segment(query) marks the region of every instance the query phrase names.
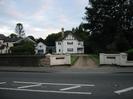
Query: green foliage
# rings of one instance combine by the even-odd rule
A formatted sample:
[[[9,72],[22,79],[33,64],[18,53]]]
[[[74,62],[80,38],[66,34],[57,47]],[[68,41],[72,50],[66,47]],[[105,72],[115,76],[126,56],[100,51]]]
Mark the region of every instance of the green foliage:
[[[61,37],[61,33],[56,33],[58,34],[52,34],[48,35],[46,39],[45,40],[45,44],[48,46],[55,46],[55,42]]]
[[[97,54],[89,54],[89,58],[91,58],[98,66],[99,64],[99,55]]]
[[[17,35],[14,33],[13,33],[8,36],[12,38],[17,38]]]
[[[29,36],[27,37],[34,41],[36,41],[36,40],[33,36]]]
[[[77,61],[79,57],[74,55],[71,55],[71,65],[74,65],[76,61]]]
[[[89,46],[93,52],[113,51],[124,51],[132,47],[133,47],[133,26],[132,28],[133,22],[133,18],[132,20],[133,14],[133,1],[131,0],[89,0],[89,7],[86,7],[86,15],[84,19],[85,19],[87,23],[84,23],[83,26],[86,31],[89,35],[88,42]]]
[[[14,44],[14,48],[13,46],[11,49],[12,54],[19,55],[30,55],[35,54],[35,50],[34,52],[35,48],[34,45],[32,42],[27,41],[23,41],[18,44]]]
[[[128,49],[130,50],[126,51],[126,53],[133,53],[133,49]]]
[[[128,60],[133,60],[133,49],[129,49],[128,51],[125,52],[128,54]]]

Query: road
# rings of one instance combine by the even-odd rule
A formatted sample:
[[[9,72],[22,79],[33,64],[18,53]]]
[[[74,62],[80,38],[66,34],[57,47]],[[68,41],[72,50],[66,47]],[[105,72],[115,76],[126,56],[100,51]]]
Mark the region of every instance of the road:
[[[43,73],[20,72],[19,72],[0,72],[0,99],[133,99],[133,73],[98,73],[78,72],[72,72],[66,73],[68,72],[63,73],[63,72]]]

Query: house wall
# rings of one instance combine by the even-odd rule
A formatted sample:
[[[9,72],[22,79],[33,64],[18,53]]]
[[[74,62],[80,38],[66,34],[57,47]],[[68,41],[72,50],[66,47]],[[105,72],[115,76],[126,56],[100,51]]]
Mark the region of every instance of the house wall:
[[[2,40],[0,40],[0,46],[4,45],[6,46],[2,49],[0,49],[0,54],[5,54],[10,53],[10,48],[14,46],[13,43],[14,42],[5,42]]]
[[[78,41],[76,40],[63,40],[63,53],[77,53],[77,45]],[[67,51],[70,50],[73,49],[73,51]],[[69,45],[70,44],[67,43],[74,43]]]
[[[7,48],[6,47],[7,53],[11,53],[10,48],[14,46],[14,42],[6,42]]]
[[[59,54],[64,53],[62,54],[69,53],[67,54],[80,53],[84,53],[84,45],[83,41],[79,41],[71,35],[68,35],[65,39],[61,41],[57,41],[56,44],[56,53]]]
[[[0,40],[0,46],[3,44],[3,40]]]
[[[40,41],[37,45],[35,50],[36,54],[40,54],[38,52],[38,50],[43,50],[43,53],[41,54],[45,54],[46,52],[46,45],[41,42]]]
[[[56,53],[60,54],[63,53],[63,49],[62,42],[61,41],[57,41],[56,44]]]

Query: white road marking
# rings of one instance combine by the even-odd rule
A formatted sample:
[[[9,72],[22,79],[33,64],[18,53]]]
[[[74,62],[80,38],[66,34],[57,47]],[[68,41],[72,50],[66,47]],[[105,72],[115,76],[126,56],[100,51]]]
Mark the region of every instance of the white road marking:
[[[15,83],[28,84],[40,84],[53,85],[64,85],[68,86],[66,85],[70,86],[68,85],[73,86],[88,86],[92,87],[96,85],[92,84],[73,84],[61,83],[46,83],[34,82],[30,82],[18,81],[12,81]]]
[[[74,87],[69,87],[61,89],[59,90],[64,91],[72,89],[75,89],[80,87],[82,86],[72,86]]]
[[[5,84],[7,82],[0,82],[0,84]]]
[[[114,91],[114,93],[119,94],[133,90],[133,87],[128,87],[130,88],[126,88],[121,90]]]
[[[61,91],[57,91],[43,90],[37,90],[25,89],[11,88],[4,88],[0,87],[1,90],[5,90],[18,91],[23,91],[30,92],[34,92],[47,93],[53,93],[66,94],[77,94],[82,95],[80,94],[85,95],[91,95],[93,93],[89,92],[69,92]]]
[[[41,86],[43,84],[37,84],[35,85],[31,85],[19,87],[16,87],[20,89],[24,88],[28,88],[32,87]]]

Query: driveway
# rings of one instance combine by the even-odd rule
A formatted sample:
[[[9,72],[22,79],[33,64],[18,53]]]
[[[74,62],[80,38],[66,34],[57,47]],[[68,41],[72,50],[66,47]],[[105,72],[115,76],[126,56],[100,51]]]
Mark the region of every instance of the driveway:
[[[83,55],[79,56],[78,60],[76,62],[71,68],[83,68],[81,69],[86,68],[84,69],[89,68],[96,68],[97,66],[95,62],[87,55]]]

